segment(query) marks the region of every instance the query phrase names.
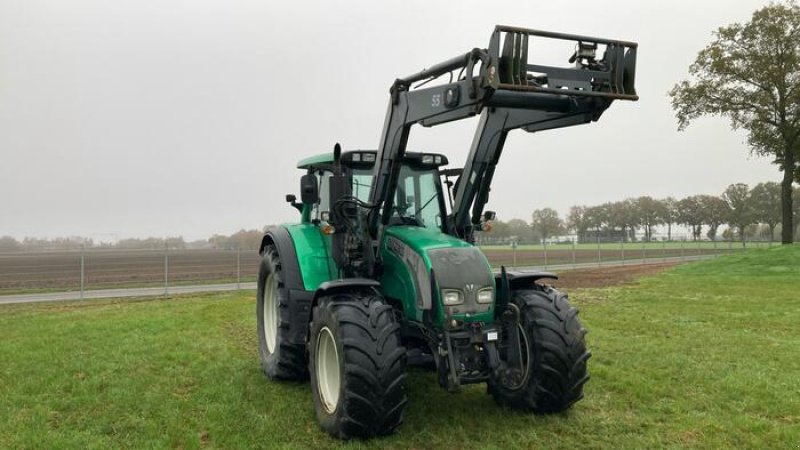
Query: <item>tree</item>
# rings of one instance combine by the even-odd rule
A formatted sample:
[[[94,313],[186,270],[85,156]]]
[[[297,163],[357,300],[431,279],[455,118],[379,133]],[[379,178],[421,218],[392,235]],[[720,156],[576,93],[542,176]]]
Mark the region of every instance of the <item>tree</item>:
[[[750,195],[750,191],[748,185],[743,183],[728,185],[722,196],[728,205],[729,209],[729,224],[737,228],[742,242],[744,245],[745,232],[745,228],[755,221]]]
[[[671,236],[672,225],[677,222],[678,216],[677,200],[672,197],[668,197],[660,201],[663,203],[663,215],[661,218],[662,223],[667,225],[668,236],[668,240],[672,241]]]
[[[496,220],[492,222],[492,226],[491,230],[488,235],[486,234],[482,234],[481,239],[482,242],[486,242],[501,243],[507,241],[510,235],[509,228],[507,223],[500,220]]]
[[[208,240],[209,244],[216,249],[226,249],[230,238],[228,236],[219,234],[213,234]]]
[[[678,217],[677,222],[688,226],[691,228],[693,240],[698,240],[700,237],[703,221],[702,216],[702,207],[698,196],[690,196],[677,202]]]
[[[793,179],[800,179],[800,63],[800,6],[791,1],[787,4],[772,3],[756,11],[749,22],[742,24],[736,23],[718,29],[714,34],[714,40],[699,53],[695,61],[689,68],[690,78],[675,85],[669,94],[679,123],[679,131],[684,129],[699,116],[712,115],[727,117],[733,129],[746,130],[748,143],[755,154],[772,157],[783,173],[781,188],[782,220],[782,243],[787,244],[793,243],[792,190]]]
[[[531,226],[523,220],[519,219],[512,219],[508,221],[508,225],[510,236],[520,242],[534,242]]]
[[[14,238],[10,236],[2,236],[0,239],[0,251],[15,251],[20,249],[20,243]]]
[[[638,216],[638,222],[644,227],[645,235],[645,241],[652,241],[652,228],[663,223],[666,215],[666,207],[663,202],[652,198],[648,196],[643,196],[638,198],[634,201],[635,209]]]
[[[768,182],[764,183],[760,183],[753,187],[750,193],[753,211],[755,220],[768,226],[769,230],[770,241],[773,241],[774,237],[775,228],[781,221],[781,188],[779,184],[774,182]]]
[[[630,238],[635,240],[635,229],[641,225],[636,209],[635,202],[631,199],[606,204],[608,215],[607,225],[614,230],[621,230],[622,238],[624,242]]]
[[[595,238],[599,241],[602,227],[608,224],[609,210],[609,203],[605,204],[586,208],[584,216],[584,219],[587,229],[594,229]]]
[[[532,214],[532,229],[543,241],[550,237],[563,233],[564,229],[564,223],[560,218],[557,211],[551,208],[536,209]]]
[[[590,225],[587,219],[587,206],[572,206],[569,211],[567,218],[567,227],[575,232],[579,242],[584,242],[586,238],[586,232]]]
[[[722,223],[727,223],[729,214],[729,209],[727,203],[720,197],[708,195],[699,195],[697,197],[700,207],[699,213],[700,219],[704,224],[710,226],[707,235],[712,241],[716,239],[717,230]]]
[[[231,236],[228,241],[228,247],[231,249],[257,250],[263,236],[262,231],[255,229],[248,230],[242,229]]]
[[[795,225],[797,228],[797,232],[800,233],[800,187],[794,188],[793,197],[794,205],[793,209],[793,213],[795,221]]]

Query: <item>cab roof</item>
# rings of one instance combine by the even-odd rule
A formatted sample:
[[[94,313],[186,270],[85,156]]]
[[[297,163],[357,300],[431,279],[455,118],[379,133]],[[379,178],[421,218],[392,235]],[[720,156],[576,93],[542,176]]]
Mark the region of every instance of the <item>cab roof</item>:
[[[377,154],[377,150],[352,150],[342,152],[342,163],[346,166],[359,166],[363,168],[369,168],[373,166]],[[438,153],[406,152],[404,156],[404,162],[421,165],[429,165],[432,167],[440,167],[448,164],[449,162],[446,156]],[[314,168],[325,169],[330,168],[334,162],[333,152],[329,152],[305,158],[298,162],[297,168],[306,170]],[[430,158],[430,162],[424,161]],[[372,159],[368,159],[370,155]]]

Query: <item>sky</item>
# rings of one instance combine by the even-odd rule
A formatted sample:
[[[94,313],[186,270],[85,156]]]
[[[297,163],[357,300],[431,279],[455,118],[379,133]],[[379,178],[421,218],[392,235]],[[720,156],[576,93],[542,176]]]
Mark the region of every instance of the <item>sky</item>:
[[[680,133],[666,92],[688,74],[688,67],[719,26],[746,21],[765,1],[611,1],[603,2],[461,1],[457,2],[395,1],[292,2],[183,0],[0,0],[0,235],[23,237],[87,236],[103,242],[132,237],[181,235],[190,240],[299,219],[296,210],[284,202],[285,193],[298,193],[301,171],[294,169],[299,158],[330,151],[337,141],[347,148],[377,148],[392,80],[488,43],[494,25],[502,24],[639,42],[636,84],[640,102],[615,102],[597,123],[539,133],[511,132],[497,170],[488,209],[496,210],[500,219],[521,218],[529,220],[532,210],[550,206],[565,215],[571,205],[590,205],[644,195],[658,197],[721,193],[729,183],[780,181],[779,171],[766,158],[751,156],[742,132],[732,132],[724,118],[702,118]],[[475,119],[430,128],[414,127],[408,150],[444,152],[453,165],[463,165],[477,123]]]

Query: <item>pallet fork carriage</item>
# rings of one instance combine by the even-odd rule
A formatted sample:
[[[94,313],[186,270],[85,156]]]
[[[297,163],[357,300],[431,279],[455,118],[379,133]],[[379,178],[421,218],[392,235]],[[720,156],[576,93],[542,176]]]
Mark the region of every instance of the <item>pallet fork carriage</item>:
[[[405,372],[407,351],[427,356],[435,363],[442,386],[454,391],[462,384],[485,382],[497,403],[541,413],[564,410],[580,399],[587,376],[584,331],[564,294],[535,282],[553,274],[492,272],[483,253],[473,245],[475,232],[483,230],[495,214],[484,209],[508,132],[517,129],[533,132],[567,127],[597,121],[614,100],[637,100],[635,85],[636,43],[497,25],[486,49],[477,48],[394,82],[378,150],[343,151],[337,143],[334,152],[301,160],[301,203],[291,194],[286,200],[301,212],[301,223],[275,227],[267,232],[261,244],[262,263],[258,283],[258,330],[262,367],[271,378],[302,378],[310,374],[318,419],[325,430],[343,438],[391,433],[401,422],[406,401]],[[430,127],[479,115],[477,127],[464,168],[451,169],[445,155],[405,151],[413,124]],[[576,44],[567,67],[538,64],[530,60],[531,50],[554,40]],[[446,75],[449,81],[434,84]]]

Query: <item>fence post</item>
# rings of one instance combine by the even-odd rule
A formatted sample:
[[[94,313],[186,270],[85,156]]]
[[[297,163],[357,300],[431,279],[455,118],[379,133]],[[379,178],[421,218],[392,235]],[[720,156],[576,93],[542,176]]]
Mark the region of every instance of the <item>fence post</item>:
[[[624,246],[625,238],[623,237],[620,242],[622,264],[624,267],[625,263],[625,255]]]
[[[84,298],[84,294],[85,272],[85,245],[83,244],[81,245],[80,268],[80,299],[83,300]]]
[[[648,236],[645,241],[644,239],[642,242],[642,263],[643,265],[646,261],[646,244],[650,242],[650,238]]]
[[[599,231],[596,237],[597,244],[598,258],[598,267],[602,266],[601,265],[601,253],[600,246]]]
[[[168,286],[169,266],[169,260],[168,247],[166,243],[165,242],[164,263],[164,295],[168,295]]]
[[[241,265],[240,263],[241,249],[237,247],[237,276],[236,289],[239,290],[240,288],[240,271]]]
[[[684,260],[684,239],[681,239],[680,242],[680,259],[683,260]]]
[[[542,243],[543,243],[544,257],[544,270],[547,270],[548,266],[548,262],[547,247],[546,242],[543,238]]]
[[[517,252],[516,247],[517,249],[517,244],[516,240],[511,242],[512,248],[513,262],[513,266],[516,270],[517,260]]]
[[[573,269],[577,268],[576,267],[576,247],[577,235],[576,237],[572,242],[572,261]]]

